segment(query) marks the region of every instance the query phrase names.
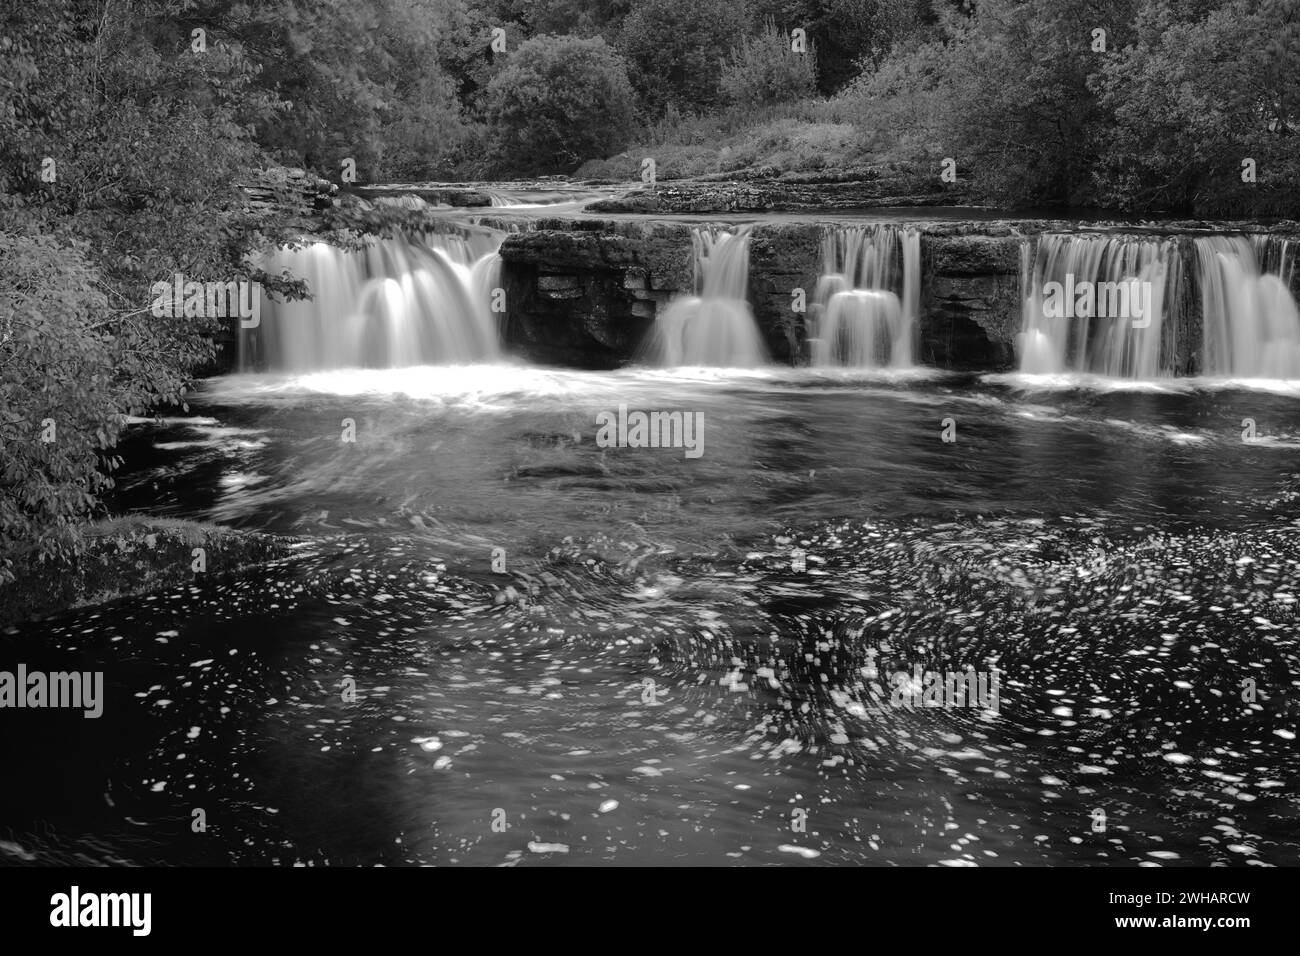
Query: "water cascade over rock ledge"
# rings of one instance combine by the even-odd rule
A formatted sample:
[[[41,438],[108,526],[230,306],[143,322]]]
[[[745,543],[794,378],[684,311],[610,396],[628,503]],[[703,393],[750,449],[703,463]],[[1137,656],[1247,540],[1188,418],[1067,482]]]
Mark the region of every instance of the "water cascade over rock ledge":
[[[819,279],[807,329],[811,363],[818,366],[882,367],[907,368],[913,364],[915,331],[918,317],[920,272],[919,232],[880,224],[872,228],[857,226],[828,229],[823,242],[823,274]]]
[[[1300,378],[1300,267],[1300,223],[1261,224],[1192,222],[1137,226],[1048,220],[894,220],[781,218],[749,223],[501,214],[454,220],[439,216],[405,238],[376,238],[359,254],[318,243],[272,257],[272,272],[286,267],[316,291],[316,300],[264,304],[262,328],[236,332],[240,368],[294,371],[493,361],[504,354],[547,365],[606,370],[648,359],[642,348],[658,322],[703,296],[701,238],[744,233],[748,256],[731,278],[743,285],[722,296],[757,334],[743,361],[867,368],[926,366],[959,370],[1086,374],[1138,379],[1178,376]],[[1077,315],[1080,290],[1095,284],[1102,311],[1128,280],[1150,290],[1149,315],[1118,323],[1106,315]],[[737,359],[710,358],[702,364],[731,364]]]
[[[1179,319],[1185,311],[1176,307],[1181,285],[1181,263],[1174,240],[1108,236],[1046,234],[1023,246],[1024,325],[1020,345],[1020,369],[1028,373],[1055,374],[1070,371],[1129,378],[1153,378],[1177,364]]]
[[[665,366],[755,367],[766,362],[767,356],[747,300],[750,239],[748,226],[728,232],[717,227],[692,231],[693,265],[697,294],[672,300],[657,316],[641,355],[651,364]]]
[[[1200,276],[1201,310],[1203,318],[1203,374],[1230,377],[1300,378],[1300,313],[1293,293],[1296,286],[1296,242],[1265,237],[1217,236],[1195,239]]]
[[[836,292],[827,285],[826,245],[836,235],[914,234],[918,267],[913,278],[895,259],[889,279],[866,278],[858,290],[898,296],[901,323],[909,287],[916,291],[913,363],[938,367],[982,371],[1072,371],[1131,378],[1240,374],[1217,358],[1223,346],[1208,348],[1203,328],[1222,341],[1224,321],[1249,306],[1231,297],[1205,321],[1207,289],[1228,288],[1204,269],[1199,249],[1240,236],[1262,264],[1242,266],[1261,283],[1253,300],[1268,303],[1269,331],[1250,332],[1253,341],[1291,341],[1289,305],[1300,292],[1300,270],[1293,265],[1300,246],[1300,224],[1183,222],[1141,226],[1034,220],[870,222],[861,220],[811,221],[793,219],[754,223],[749,231],[748,302],[772,360],[799,365],[816,358],[816,326]],[[501,247],[502,279],[508,301],[505,347],[537,362],[589,368],[613,368],[635,360],[638,347],[671,300],[694,293],[692,230],[711,226],[734,229],[736,224],[577,217],[535,220],[532,229],[507,236]],[[1131,278],[1152,284],[1150,325],[1119,327],[1107,320],[1064,317],[1055,327],[1040,318],[1046,282],[1064,282],[1068,272],[1076,284]],[[870,357],[830,359],[823,349],[821,364],[885,365],[879,340],[873,339]],[[885,295],[879,299],[877,328],[888,328],[892,309]],[[489,226],[509,220],[481,219]],[[1037,308],[1039,320],[1025,318]]]
[[[350,367],[396,367],[425,364],[491,361],[500,354],[499,320],[492,310],[493,290],[499,287],[500,260],[496,252],[505,234],[486,230],[464,230],[391,238],[371,238],[361,251],[347,251],[322,242],[277,251],[261,264],[266,271],[304,279],[313,298],[283,302],[264,300],[260,325],[243,331],[239,341],[240,368],[305,371]]]

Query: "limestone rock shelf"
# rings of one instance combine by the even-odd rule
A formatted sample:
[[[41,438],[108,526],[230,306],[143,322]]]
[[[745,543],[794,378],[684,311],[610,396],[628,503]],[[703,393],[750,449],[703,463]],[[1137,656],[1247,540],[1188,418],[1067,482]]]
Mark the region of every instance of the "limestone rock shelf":
[[[612,368],[631,360],[659,309],[674,296],[692,291],[691,227],[727,223],[724,219],[688,221],[583,217],[532,220],[526,230],[509,234],[501,249],[507,302],[506,345],[534,361],[591,368]],[[1184,268],[1175,333],[1179,373],[1194,372],[1199,350],[1199,297],[1189,284],[1194,273],[1194,236],[1232,232],[1273,234],[1300,242],[1300,224],[1176,222],[1159,224],[1085,223],[1066,219],[906,222],[921,232],[920,362],[956,369],[999,370],[1014,368],[1016,340],[1021,324],[1021,249],[1043,232],[1090,232],[1177,237]],[[856,221],[839,217],[832,220],[795,219],[754,224],[749,271],[749,300],[769,349],[777,360],[798,363],[803,357],[806,313],[793,311],[795,289],[803,289],[810,303],[820,270],[820,245],[826,226]],[[482,223],[510,227],[509,219]]]

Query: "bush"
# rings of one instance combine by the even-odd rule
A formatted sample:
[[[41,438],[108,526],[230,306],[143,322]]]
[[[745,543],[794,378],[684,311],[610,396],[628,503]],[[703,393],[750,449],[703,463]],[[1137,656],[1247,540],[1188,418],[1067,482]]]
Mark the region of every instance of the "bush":
[[[817,44],[817,77],[820,93],[831,94],[840,91],[860,73],[864,66],[877,67],[895,43],[920,37],[948,10],[962,5],[963,0],[750,0],[754,13],[761,17],[773,17],[778,23],[805,29],[808,42]]]
[[[718,105],[720,66],[725,53],[734,41],[738,28],[749,22],[744,0],[640,0],[624,21],[618,45],[632,66],[632,79],[646,117],[657,118],[671,105],[685,113],[707,111]]]
[[[816,49],[811,46],[804,54],[793,51],[790,36],[778,29],[773,18],[768,18],[762,31],[756,36],[746,38],[739,49],[733,51],[731,59],[723,68],[720,84],[723,95],[733,108],[760,108],[775,104],[798,100],[812,95],[816,87]]]
[[[891,158],[936,167],[941,157],[955,157],[960,177],[970,176],[983,198],[1008,205],[1043,204],[1088,205],[1093,170],[1107,131],[1108,117],[1088,89],[1090,72],[1099,68],[1105,55],[1091,50],[1091,31],[1096,23],[1108,23],[1108,44],[1121,45],[1133,0],[1101,0],[1087,8],[1067,0],[983,0],[975,17],[949,22],[946,37],[897,44],[876,70],[859,78],[847,95],[860,105],[855,120],[889,150]]]
[[[526,41],[510,56],[507,65],[487,86],[487,116],[503,169],[520,173],[573,171],[583,160],[618,152],[626,143],[632,129],[633,97],[624,60],[601,39],[541,36]]]
[[[873,152],[898,162],[929,166],[944,155],[941,145],[951,125],[949,114],[952,91],[949,73],[950,47],[938,41],[918,42],[902,45],[876,69],[859,77],[835,100],[836,112],[859,128]]]
[[[109,480],[101,466],[116,463],[102,458],[115,442],[126,412],[113,385],[113,361],[110,337],[96,320],[107,310],[106,298],[95,288],[100,278],[79,249],[59,244],[50,237],[16,237],[0,231],[0,391],[0,583],[10,580],[13,555],[30,547],[44,555],[69,552],[74,544],[73,526],[89,514]]]

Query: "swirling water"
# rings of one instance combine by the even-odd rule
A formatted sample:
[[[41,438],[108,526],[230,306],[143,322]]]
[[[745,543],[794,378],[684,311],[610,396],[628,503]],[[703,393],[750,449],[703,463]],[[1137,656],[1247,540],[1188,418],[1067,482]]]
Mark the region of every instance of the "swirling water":
[[[208,381],[189,415],[135,428],[115,507],[295,536],[293,555],[268,567],[224,572],[218,557],[188,586],[67,614],[0,635],[3,660],[105,671],[107,705],[99,721],[18,711],[0,754],[23,782],[0,793],[0,854],[13,861],[299,864],[847,863],[873,865],[1273,865],[1300,862],[1297,792],[1300,394],[1287,383],[1108,383],[1102,380],[909,372],[636,370],[597,374],[500,365],[233,376]],[[972,667],[1001,672],[1000,710],[888,707],[887,674]],[[705,451],[597,446],[596,413],[619,407],[702,413]]]

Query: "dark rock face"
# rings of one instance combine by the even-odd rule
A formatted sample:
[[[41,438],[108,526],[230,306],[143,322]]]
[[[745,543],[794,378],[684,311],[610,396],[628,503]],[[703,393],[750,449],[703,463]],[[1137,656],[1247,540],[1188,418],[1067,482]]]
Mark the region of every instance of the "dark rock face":
[[[249,210],[279,224],[309,232],[317,228],[318,212],[331,208],[336,202],[337,186],[301,169],[281,167],[271,167],[259,171],[253,182],[241,184]]]
[[[509,235],[501,249],[507,306],[506,345],[533,361],[593,368],[614,368],[633,359],[660,310],[675,297],[692,294],[695,279],[690,225],[680,223],[583,220],[541,220],[534,231]],[[804,338],[803,316],[793,310],[798,289],[810,303],[817,281],[821,228],[813,224],[756,227],[751,240],[749,300],[769,351],[776,360],[797,361]]]
[[[690,228],[682,224],[541,220],[533,231],[509,235],[501,248],[503,285],[507,304],[505,339],[508,346],[532,361],[586,368],[613,368],[631,360],[650,327],[658,310],[675,295],[688,294],[693,286],[693,260]]]
[[[798,364],[804,354],[807,308],[812,304],[820,269],[822,228],[814,224],[761,225],[753,230],[750,249],[749,300],[757,322],[773,359]],[[796,304],[802,305],[802,311],[795,312]]]
[[[660,309],[675,296],[690,294],[694,283],[691,226],[684,223],[557,219],[539,221],[534,231],[509,235],[501,249],[507,306],[506,345],[532,361],[592,368],[612,368],[631,361]],[[1020,237],[1009,234],[995,237],[971,234],[922,236],[920,361],[951,368],[1003,369],[1015,364],[1014,344],[1020,321]],[[821,244],[827,226],[817,223],[761,224],[753,228],[750,249],[748,299],[772,359],[799,365],[805,354],[807,316],[822,268]]]
[[[942,367],[968,369],[1001,369],[1013,367],[1016,359],[1014,345],[1021,321],[1020,292],[1022,238],[1015,236],[955,235],[923,235],[919,362]]]

